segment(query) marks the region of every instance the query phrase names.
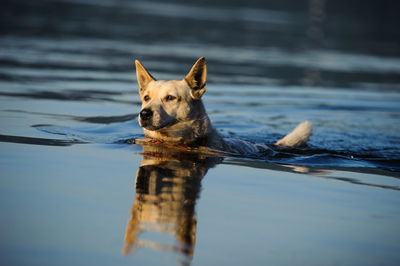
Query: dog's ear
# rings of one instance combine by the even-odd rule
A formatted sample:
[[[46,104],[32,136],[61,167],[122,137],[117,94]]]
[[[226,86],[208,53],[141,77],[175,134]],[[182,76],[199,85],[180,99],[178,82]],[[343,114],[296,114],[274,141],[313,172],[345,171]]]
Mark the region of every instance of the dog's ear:
[[[187,82],[191,89],[191,95],[193,99],[199,100],[206,90],[206,78],[207,74],[206,61],[204,57],[200,57],[197,61],[193,66],[188,75],[184,78],[186,82]]]
[[[154,80],[156,80],[143,66],[137,59],[136,61],[135,59],[137,80],[140,88],[140,92],[142,92],[143,88],[150,82]]]

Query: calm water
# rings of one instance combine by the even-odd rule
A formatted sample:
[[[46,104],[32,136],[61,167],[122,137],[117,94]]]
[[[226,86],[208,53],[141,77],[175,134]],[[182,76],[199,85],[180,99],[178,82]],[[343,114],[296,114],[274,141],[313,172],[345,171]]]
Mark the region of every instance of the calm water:
[[[51,1],[4,1],[0,10],[0,211],[0,265],[377,265],[399,265],[400,254],[400,52],[396,5],[352,3],[345,6],[326,0],[264,2],[252,1],[203,1],[201,5],[193,1],[118,1],[55,0]],[[184,153],[157,147],[145,147],[127,144],[126,140],[143,136],[136,119],[140,106],[133,61],[138,58],[159,79],[181,79],[200,55],[208,60],[208,88],[204,101],[212,122],[223,136],[270,144],[292,129],[298,123],[308,118],[314,125],[314,134],[307,148],[282,150],[273,155],[226,158]]]

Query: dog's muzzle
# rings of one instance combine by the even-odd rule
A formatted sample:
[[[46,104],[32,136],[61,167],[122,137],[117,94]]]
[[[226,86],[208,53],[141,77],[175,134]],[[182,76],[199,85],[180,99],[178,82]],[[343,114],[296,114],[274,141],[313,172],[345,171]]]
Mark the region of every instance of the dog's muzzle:
[[[153,113],[155,112],[149,108],[145,108],[140,111],[139,116],[139,122],[140,126],[148,130],[157,130],[173,125],[178,122],[178,120],[171,117],[166,114]],[[162,114],[162,120],[160,117]],[[163,109],[162,112],[164,112]]]
[[[140,114],[138,115],[140,115],[140,119],[143,121],[146,121],[152,118],[153,116],[153,111],[150,109],[146,109],[148,108],[141,110]]]

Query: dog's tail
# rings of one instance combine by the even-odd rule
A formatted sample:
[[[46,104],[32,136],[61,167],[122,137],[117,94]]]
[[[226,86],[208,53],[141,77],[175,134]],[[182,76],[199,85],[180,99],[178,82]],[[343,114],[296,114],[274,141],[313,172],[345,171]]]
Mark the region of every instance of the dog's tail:
[[[303,121],[305,122],[300,123],[295,129],[284,137],[276,142],[275,145],[279,146],[298,147],[303,145],[306,144],[312,134],[312,126],[311,122],[307,121]]]

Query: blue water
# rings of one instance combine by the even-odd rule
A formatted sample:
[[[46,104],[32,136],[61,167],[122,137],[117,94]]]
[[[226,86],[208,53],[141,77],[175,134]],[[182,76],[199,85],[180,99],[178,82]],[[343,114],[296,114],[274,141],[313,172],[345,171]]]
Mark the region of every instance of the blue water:
[[[327,0],[263,2],[251,1],[205,1],[201,4],[193,1],[119,1],[44,0],[40,1],[6,1],[0,12],[0,211],[0,265],[266,265],[398,265],[400,255],[400,178],[400,51],[398,41],[396,5],[356,2],[345,5]],[[208,72],[207,93],[202,97],[212,122],[221,135],[270,145],[294,128],[301,121],[310,119],[315,129],[307,147],[296,149],[275,149],[275,153],[240,156],[210,156],[155,147],[127,144],[128,140],[144,137],[137,120],[140,104],[133,61],[138,58],[158,79],[178,79],[184,77],[199,56],[206,56]]]

